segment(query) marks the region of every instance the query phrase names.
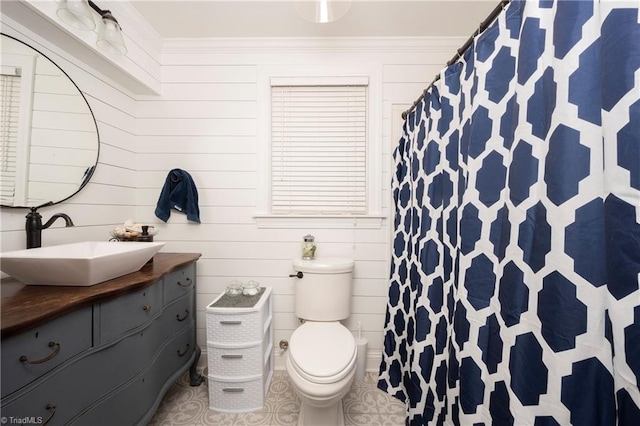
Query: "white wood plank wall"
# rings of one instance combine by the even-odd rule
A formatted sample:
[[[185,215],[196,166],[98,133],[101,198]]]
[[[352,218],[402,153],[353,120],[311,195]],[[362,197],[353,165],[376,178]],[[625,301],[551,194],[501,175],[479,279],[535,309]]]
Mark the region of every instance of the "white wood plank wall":
[[[78,140],[83,141],[83,135],[95,135],[96,127],[94,119],[83,98],[71,80],[50,61],[38,55],[35,68],[35,79],[32,110],[32,120],[28,196],[30,205],[39,205],[50,200],[51,188],[66,186],[66,193],[71,194],[77,189],[87,168],[95,162],[95,152],[85,149],[78,149]],[[50,137],[54,134],[60,137]]]
[[[281,339],[288,339],[299,323],[294,313],[294,279],[287,276],[293,272],[291,260],[300,255],[300,244],[304,235],[311,232],[316,238],[319,256],[343,256],[355,259],[356,264],[351,318],[344,323],[357,334],[358,323],[369,342],[369,369],[377,369],[382,347],[390,252],[389,220],[384,220],[381,229],[312,228],[262,229],[256,226],[258,144],[268,140],[259,135],[259,74],[261,67],[283,65],[291,68],[315,66],[344,68],[361,66],[364,62],[381,71],[382,116],[376,118],[383,123],[382,139],[373,142],[382,144],[383,160],[383,214],[389,215],[391,153],[399,135],[391,135],[391,108],[393,104],[411,104],[448,60],[458,44],[458,40],[405,49],[401,42],[349,41],[327,48],[313,41],[298,40],[289,44],[283,41],[267,46],[259,40],[254,48],[246,41],[202,49],[177,44],[163,54],[163,97],[143,97],[136,103],[138,191],[136,220],[155,223],[161,229],[157,239],[167,242],[165,251],[191,251],[203,253],[198,265],[198,342],[206,350],[205,307],[233,280],[255,280],[274,289],[275,348]],[[152,214],[168,170],[181,167],[192,175],[198,188],[202,224],[189,223],[183,214],[173,212],[167,224],[162,223]],[[276,368],[283,366],[276,349]]]
[[[377,370],[383,343],[382,329],[385,315],[390,251],[390,220],[385,218],[380,229],[313,227],[278,229],[257,228],[253,214],[257,212],[258,144],[267,140],[259,135],[259,67],[276,65],[294,68],[312,65],[345,68],[368,64],[377,69],[382,77],[380,90],[382,131],[380,141],[383,157],[383,215],[390,215],[391,153],[400,135],[391,135],[393,105],[412,103],[461,44],[463,39],[417,39],[311,40],[224,40],[201,44],[188,40],[165,44],[162,56],[161,96],[136,96],[91,68],[65,54],[64,50],[44,47],[47,43],[20,26],[4,25],[3,31],[37,47],[68,73],[85,95],[96,118],[101,142],[98,167],[88,186],[74,197],[62,204],[41,209],[44,220],[57,211],[69,214],[77,226],[66,230],[61,222],[43,232],[43,246],[86,240],[106,240],[110,229],[128,219],[156,225],[160,231],[157,240],[166,242],[164,252],[200,252],[202,256],[198,264],[197,316],[199,345],[206,350],[204,308],[233,280],[255,280],[274,289],[274,340],[288,339],[298,324],[294,311],[294,279],[287,277],[293,272],[291,261],[300,254],[300,245],[303,235],[310,233],[316,236],[319,256],[351,256],[356,262],[351,318],[344,323],[356,333],[359,324],[369,343],[369,369]],[[201,224],[189,223],[183,214],[173,211],[167,225],[155,218],[154,210],[168,171],[179,167],[192,174],[199,191]],[[24,219],[27,210],[2,208],[1,213],[1,251],[21,249],[25,246]],[[281,360],[276,359],[276,366],[282,368]]]
[[[105,77],[100,72],[85,65],[76,58],[71,57],[62,49],[54,47],[28,29],[8,19],[3,19],[2,31],[32,46],[44,54],[67,73],[84,94],[95,116],[100,140],[100,148],[98,164],[92,179],[80,193],[61,204],[39,209],[44,221],[49,219],[51,215],[60,212],[68,214],[77,226],[64,229],[64,221],[59,220],[42,232],[42,245],[50,245],[87,240],[108,240],[109,230],[126,219],[134,215],[136,199],[135,109],[135,99],[133,95]],[[11,209],[3,207],[0,211],[0,249],[4,251],[24,249],[26,245],[25,222],[26,209]]]

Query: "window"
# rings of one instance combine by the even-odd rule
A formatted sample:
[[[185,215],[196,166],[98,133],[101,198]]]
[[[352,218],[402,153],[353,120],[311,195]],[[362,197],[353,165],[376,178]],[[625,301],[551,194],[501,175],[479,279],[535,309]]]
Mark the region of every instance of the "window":
[[[3,204],[13,205],[15,193],[16,169],[16,160],[18,141],[18,127],[20,107],[20,80],[19,69],[12,68],[6,71],[4,66],[0,76],[0,91],[2,94],[0,108],[0,184],[0,199]]]
[[[367,65],[342,69],[338,67],[295,67],[293,76],[291,67],[276,65],[258,68],[258,120],[259,124],[257,206],[254,216],[259,228],[298,228],[303,227],[324,228],[379,228],[384,218],[382,214],[381,103],[381,69]]]
[[[316,215],[337,214],[366,214],[367,210],[367,81],[361,80],[348,85],[285,85],[272,82],[271,93],[271,212],[275,214],[312,214]]]
[[[0,69],[0,89],[3,95],[0,107],[0,197],[2,204],[11,205],[25,205],[28,199],[27,194],[28,190],[27,185],[30,140],[31,118],[35,64],[35,58],[31,56],[19,55],[3,51]]]

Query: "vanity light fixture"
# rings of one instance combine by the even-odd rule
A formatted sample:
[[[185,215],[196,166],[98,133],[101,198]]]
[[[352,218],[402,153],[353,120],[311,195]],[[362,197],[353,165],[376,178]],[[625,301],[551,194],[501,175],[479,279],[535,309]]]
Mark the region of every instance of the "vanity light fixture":
[[[96,25],[89,5],[87,0],[61,0],[57,10],[57,15],[66,23],[80,30],[93,30]]]
[[[102,24],[98,30],[97,46],[106,52],[120,54],[126,54],[127,50],[120,25],[109,10],[101,10],[92,0],[60,0],[57,11],[57,15],[66,23],[78,29],[85,30],[94,30],[96,26],[91,10],[92,9],[101,16]]]
[[[110,11],[106,10],[101,13],[103,24],[99,32],[97,43],[98,47],[108,52],[113,53],[126,54],[127,50],[120,25]]]

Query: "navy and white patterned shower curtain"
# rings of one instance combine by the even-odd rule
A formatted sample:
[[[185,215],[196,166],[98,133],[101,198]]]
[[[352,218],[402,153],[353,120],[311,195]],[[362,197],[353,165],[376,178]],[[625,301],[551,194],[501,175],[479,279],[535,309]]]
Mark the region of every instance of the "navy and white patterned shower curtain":
[[[640,62],[640,20],[637,2],[557,1],[512,1],[458,62],[446,68],[405,122],[404,133],[394,154],[396,165],[392,188],[396,206],[390,282],[383,351],[378,387],[407,403],[407,424],[496,425],[640,425]]]

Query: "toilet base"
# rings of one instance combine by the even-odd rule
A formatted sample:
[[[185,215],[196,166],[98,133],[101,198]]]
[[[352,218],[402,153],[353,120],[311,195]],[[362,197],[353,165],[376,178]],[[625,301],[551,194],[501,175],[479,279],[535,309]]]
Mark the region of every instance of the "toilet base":
[[[303,402],[301,406],[298,422],[298,426],[345,426],[345,420],[342,400],[338,400],[337,403],[330,406],[320,407],[315,407]]]

